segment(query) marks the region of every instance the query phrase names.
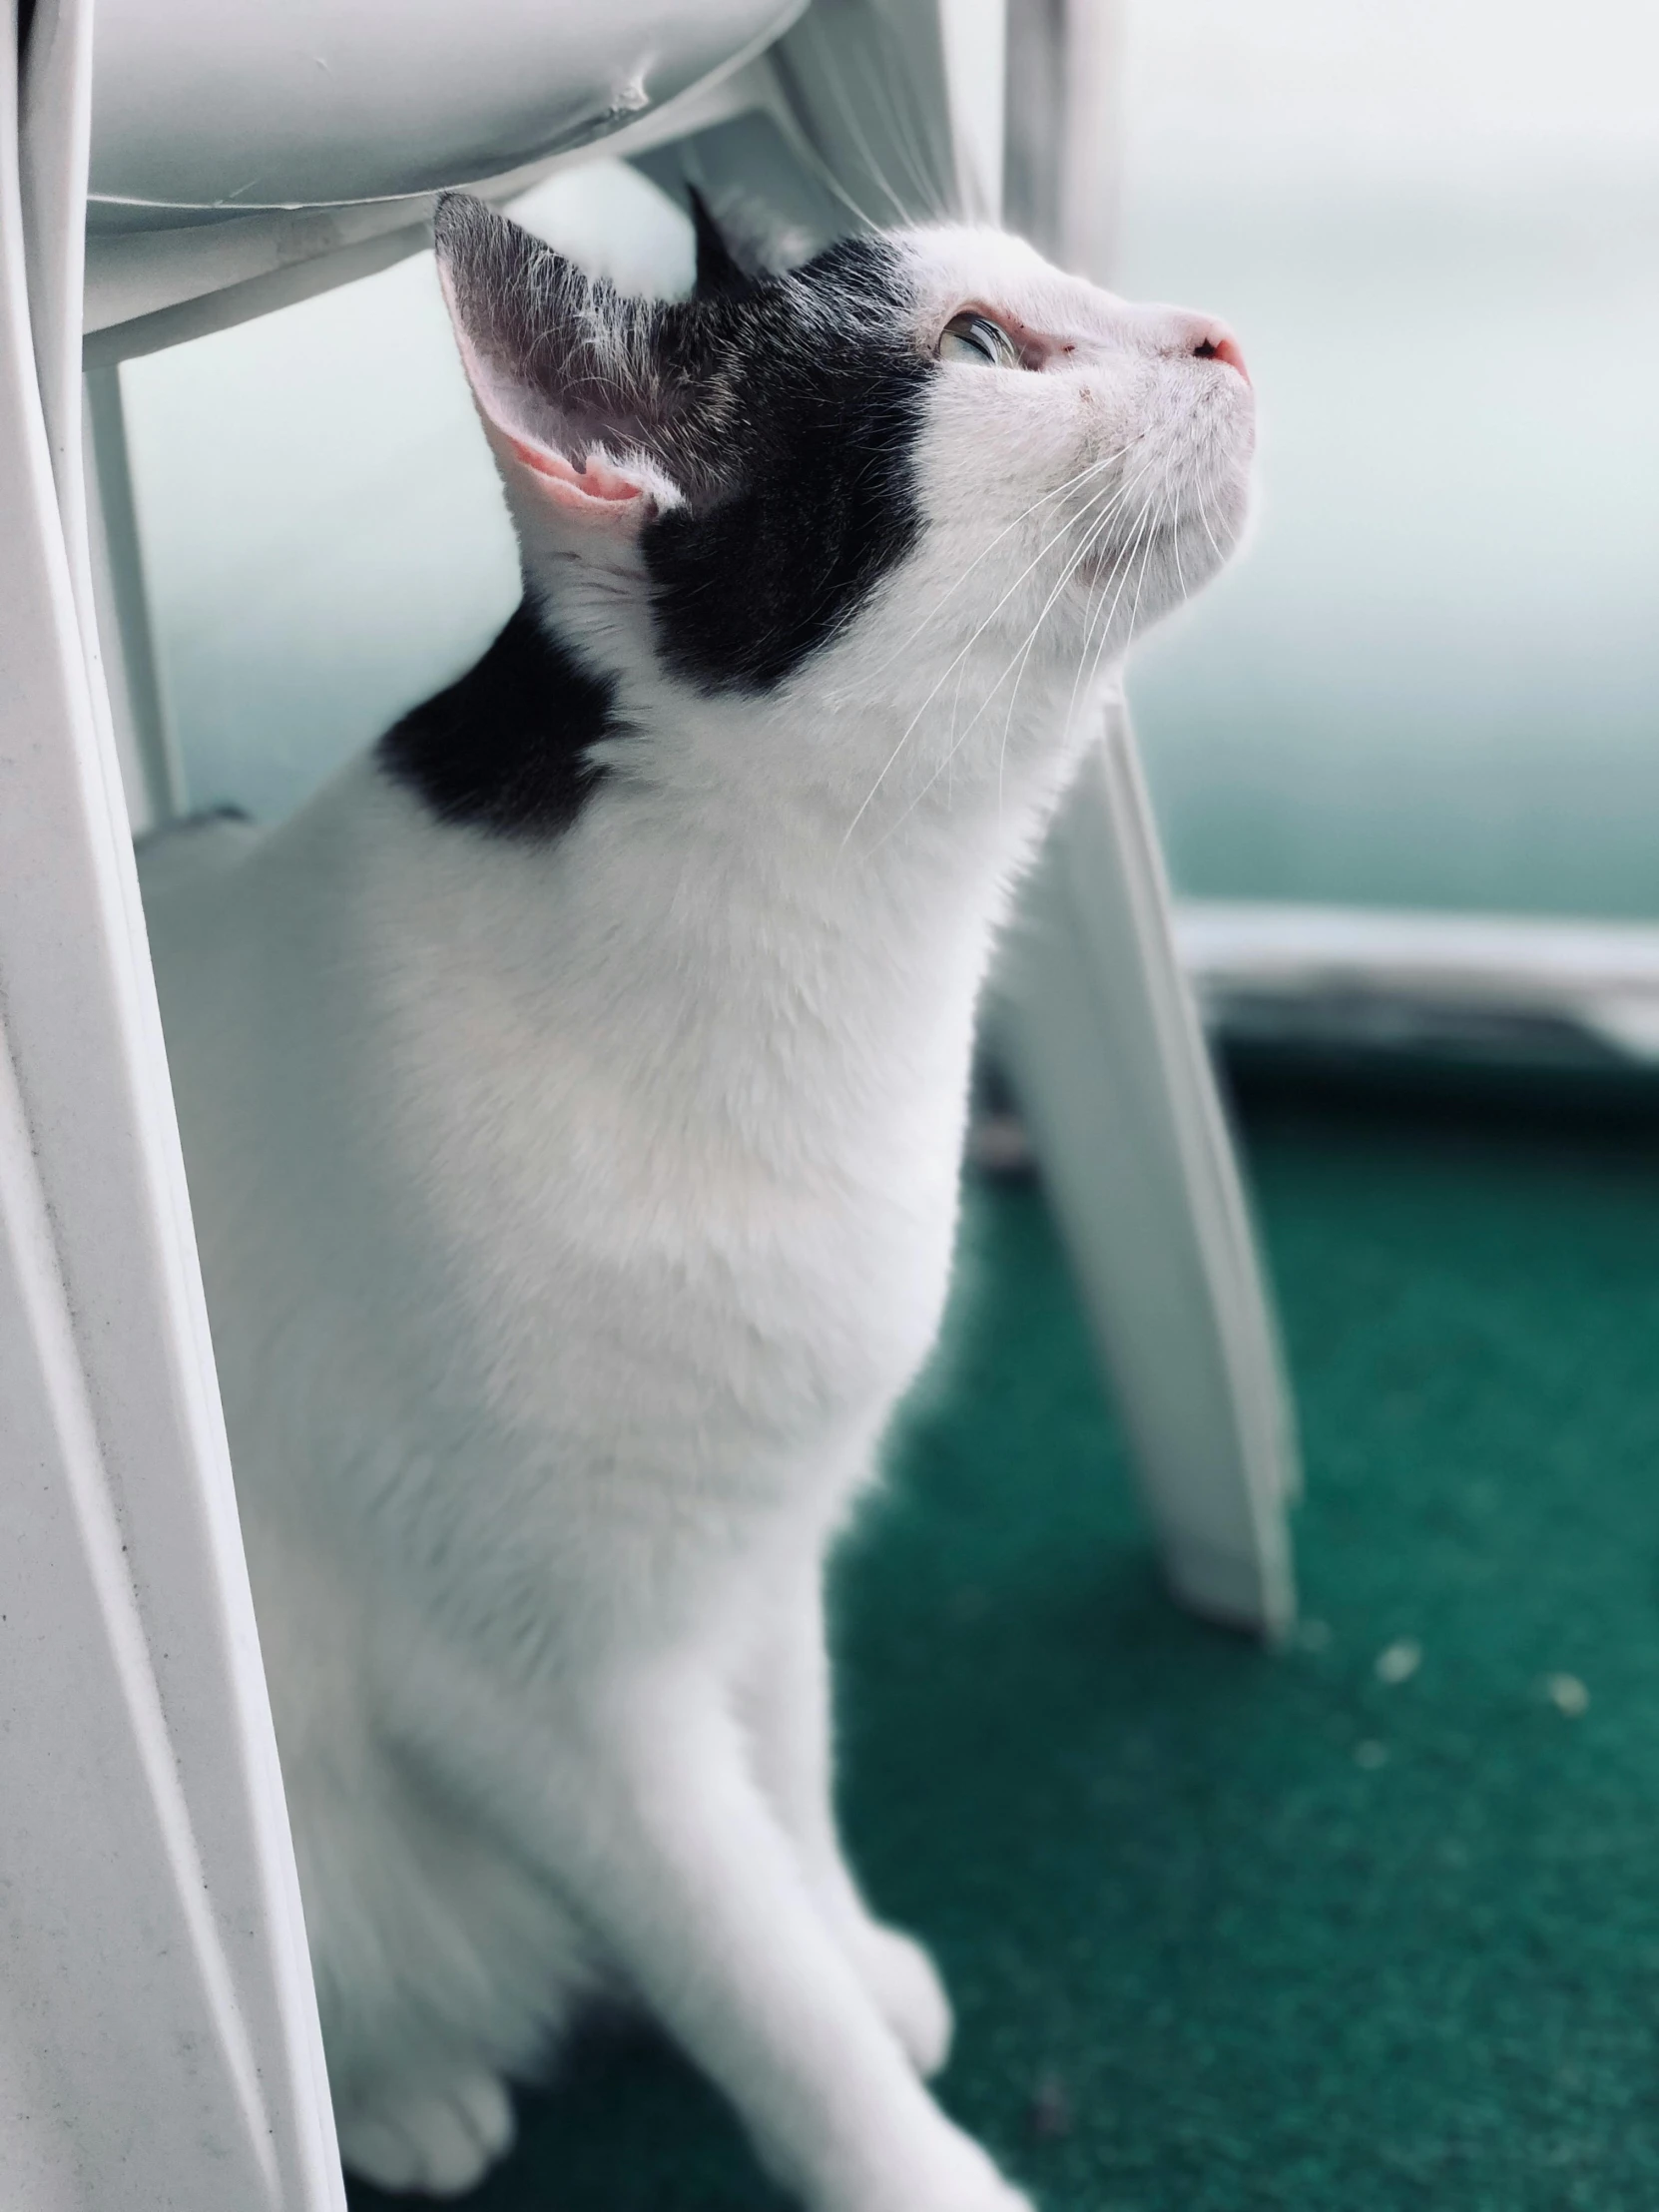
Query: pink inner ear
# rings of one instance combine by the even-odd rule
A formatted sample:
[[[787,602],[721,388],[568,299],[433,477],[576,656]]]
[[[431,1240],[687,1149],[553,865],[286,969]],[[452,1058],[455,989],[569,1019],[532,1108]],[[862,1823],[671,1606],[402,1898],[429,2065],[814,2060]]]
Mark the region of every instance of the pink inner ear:
[[[556,452],[510,437],[508,441],[516,458],[531,470],[549,480],[549,488],[561,501],[621,504],[641,498],[641,486],[592,459],[584,470],[578,470]]]

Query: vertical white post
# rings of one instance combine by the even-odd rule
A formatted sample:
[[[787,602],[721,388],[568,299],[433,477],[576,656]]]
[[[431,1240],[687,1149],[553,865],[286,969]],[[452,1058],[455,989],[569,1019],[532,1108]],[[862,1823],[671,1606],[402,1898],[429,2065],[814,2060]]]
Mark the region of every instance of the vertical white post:
[[[1174,951],[1167,885],[1126,717],[1118,703],[1053,835],[1006,943],[987,1015],[990,1035],[1018,1095],[1114,1389],[1171,1588],[1195,1612],[1275,1638],[1294,1617],[1294,1590],[1285,1504],[1295,1480],[1296,1454],[1275,1336],[1234,1159],[1190,995]]]
[[[0,2203],[106,2212],[164,2203],[183,2212],[340,2212],[343,2202],[291,1852],[237,1518],[119,775],[97,657],[81,511],[79,322],[91,22],[84,0],[39,0],[19,100],[16,7],[8,8],[0,66]]]
[[[1169,889],[1122,699],[1110,707],[1103,741],[1024,895],[987,1021],[1023,1110],[1131,1439],[1136,1467],[1173,1591],[1194,1610],[1274,1638],[1295,1615],[1287,1505],[1301,1482],[1291,1404],[1240,1178],[1186,979],[1175,951]],[[1021,100],[1011,116],[1021,203],[1050,235],[1038,240],[1070,270],[1107,281],[1119,192],[1119,85],[1123,0],[1043,0],[1018,18]]]
[[[1274,1638],[1295,1614],[1287,1503],[1300,1482],[1291,1408],[1239,1175],[1188,988],[1175,953],[1169,891],[1122,701],[1028,888],[985,1013],[987,1028],[1017,1094],[1127,1426],[1139,1479],[1173,1591],[1195,1610]],[[1069,267],[1103,281],[1117,197],[1116,99],[1122,0],[1027,0],[1012,14],[993,0],[819,0],[778,49],[778,75],[812,155],[852,206],[878,222],[998,206],[1006,122],[1024,211],[1053,233],[1037,241]],[[1027,96],[1010,111],[1003,82],[1011,54]],[[1017,135],[1035,128],[1053,135],[1036,146]]]
[[[132,478],[119,365],[114,363],[85,372],[84,436],[91,463],[86,489],[92,602],[98,631],[110,648],[104,664],[116,749],[135,834],[177,819],[188,810],[184,774],[156,648]]]

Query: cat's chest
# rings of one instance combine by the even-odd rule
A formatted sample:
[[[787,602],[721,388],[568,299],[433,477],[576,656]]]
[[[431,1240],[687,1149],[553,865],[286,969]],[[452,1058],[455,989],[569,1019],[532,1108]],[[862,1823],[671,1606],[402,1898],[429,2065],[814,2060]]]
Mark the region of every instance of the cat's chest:
[[[633,1427],[788,1440],[871,1416],[907,1382],[935,1335],[950,1264],[964,1098],[983,935],[974,911],[954,923],[926,903],[899,929],[841,897],[811,918],[770,879],[749,884],[740,852],[700,869],[642,864],[637,839],[603,839],[599,824],[543,888],[497,872],[456,885],[448,919],[428,897],[378,962],[388,1072],[372,1122],[374,1162],[389,1204],[414,1202],[427,1254],[436,1355],[484,1377],[523,1426],[603,1422],[624,1405]]]
[[[657,1407],[688,1423],[735,1423],[778,1438],[870,1415],[902,1388],[932,1344],[945,1291],[955,1227],[962,1088],[945,1069],[874,1102],[837,1092],[831,1076],[753,1103],[698,1092],[667,1069],[656,1081],[556,1055],[519,1057],[487,1091],[464,1085],[447,1104],[446,1170],[426,1179],[448,1299],[468,1311],[503,1382],[561,1419],[590,1397],[623,1395],[642,1415]]]

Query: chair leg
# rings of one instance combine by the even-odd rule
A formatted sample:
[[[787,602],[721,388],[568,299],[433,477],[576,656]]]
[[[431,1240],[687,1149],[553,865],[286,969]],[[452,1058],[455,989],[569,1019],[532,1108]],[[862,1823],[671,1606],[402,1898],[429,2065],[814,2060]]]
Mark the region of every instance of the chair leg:
[[[1297,1487],[1295,1437],[1276,1337],[1237,1168],[1193,1004],[1173,948],[1167,885],[1127,718],[1119,704],[1026,891],[987,1002],[987,1037],[1020,1103],[1116,1395],[1171,1588],[1194,1611],[1276,1639],[1291,1626],[1296,1601],[1285,1507]]]
[[[1126,719],[1120,706],[1031,885],[986,1007],[987,1034],[1019,1097],[1117,1393],[1172,1588],[1192,1609],[1274,1638],[1288,1629],[1296,1606],[1285,1508],[1298,1480],[1291,1413],[1242,1189],[1195,1014],[1173,949],[1167,887]],[[1001,83],[972,85],[937,10],[905,10],[902,66],[881,47],[894,26],[873,9],[810,10],[769,58],[775,118],[802,165],[840,201],[877,219],[996,199],[983,176],[973,194],[967,107]],[[1025,143],[1021,112],[1007,117],[1018,171],[1040,155],[1042,219],[1064,261],[1098,272],[1106,255],[1117,164],[1115,139],[1098,128],[1117,80],[1117,11],[1094,5],[1030,9],[1013,30],[1016,73],[1035,64],[1066,89],[1064,125],[1053,147]],[[872,88],[899,79],[929,126],[890,140],[898,109]],[[742,160],[735,127],[727,158]]]
[[[89,369],[84,376],[85,439],[89,460],[87,495],[91,589],[116,746],[134,833],[160,827],[187,812],[185,778],[156,649],[130,463],[118,364]]]
[[[342,2212],[343,2200],[289,1836],[240,1537],[130,841],[81,584],[78,253],[85,213],[88,0],[36,0],[20,147],[15,6],[0,42],[0,1798],[11,1909],[0,1926],[0,2202],[107,2211],[166,2202],[184,2212]]]

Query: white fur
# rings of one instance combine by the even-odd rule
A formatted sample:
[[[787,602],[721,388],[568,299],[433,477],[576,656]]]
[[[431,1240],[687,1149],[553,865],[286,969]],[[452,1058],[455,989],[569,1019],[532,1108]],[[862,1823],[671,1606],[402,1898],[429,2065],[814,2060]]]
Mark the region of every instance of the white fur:
[[[849,627],[774,695],[696,698],[656,669],[631,526],[573,519],[497,446],[533,576],[584,653],[617,675],[631,736],[568,833],[541,845],[440,826],[370,764],[355,765],[293,822],[234,852],[199,831],[192,864],[158,853],[150,920],[345,2157],[389,2186],[467,2187],[510,2136],[502,2079],[536,2071],[579,2002],[603,1992],[648,2006],[735,2101],[768,2165],[819,2212],[1013,2212],[1023,2202],[921,2087],[948,2047],[950,2012],[924,1952],[871,1918],[834,1840],[821,1585],[825,1553],[869,1473],[888,1414],[932,1343],[947,1282],[974,1004],[1003,902],[1075,767],[1130,633],[1214,569],[1242,522],[1251,395],[1233,368],[1190,356],[1197,319],[1111,300],[993,233],[936,232],[905,240],[923,343],[964,303],[1012,317],[1053,343],[1037,373],[941,368],[918,453],[925,534]],[[1042,547],[1102,491],[1124,493],[1093,556],[1064,583],[1084,528]],[[1055,487],[1123,447],[1126,455],[1066,500]]]

